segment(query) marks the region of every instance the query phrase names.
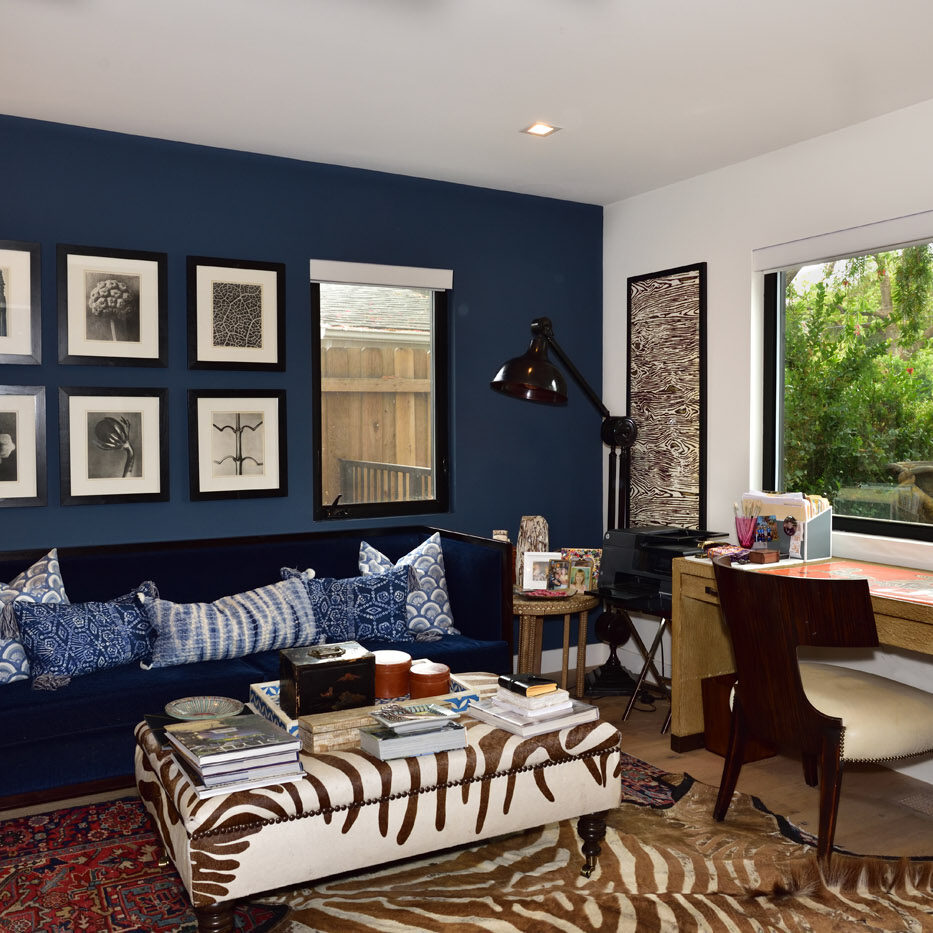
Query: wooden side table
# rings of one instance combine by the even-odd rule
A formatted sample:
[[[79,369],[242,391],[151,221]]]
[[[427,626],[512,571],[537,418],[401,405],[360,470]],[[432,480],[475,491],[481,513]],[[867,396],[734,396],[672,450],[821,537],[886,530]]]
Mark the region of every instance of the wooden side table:
[[[579,614],[575,696],[582,699],[584,691],[586,643],[588,612],[600,603],[597,597],[586,595],[577,595],[565,598],[537,600],[523,598],[516,592],[513,596],[513,614],[519,616],[519,634],[518,667],[520,672],[541,673],[542,638],[544,617],[560,615],[564,617],[563,651],[561,681],[561,687],[567,690],[571,614]]]

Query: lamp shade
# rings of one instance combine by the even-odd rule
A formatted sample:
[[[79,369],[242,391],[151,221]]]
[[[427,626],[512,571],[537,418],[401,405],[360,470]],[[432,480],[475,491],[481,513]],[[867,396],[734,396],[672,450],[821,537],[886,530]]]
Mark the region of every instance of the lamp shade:
[[[532,340],[527,351],[522,355],[507,361],[501,368],[490,384],[491,388],[506,395],[531,401],[554,405],[567,405],[567,386],[562,374],[548,359],[547,348],[547,338],[542,335],[535,335]]]

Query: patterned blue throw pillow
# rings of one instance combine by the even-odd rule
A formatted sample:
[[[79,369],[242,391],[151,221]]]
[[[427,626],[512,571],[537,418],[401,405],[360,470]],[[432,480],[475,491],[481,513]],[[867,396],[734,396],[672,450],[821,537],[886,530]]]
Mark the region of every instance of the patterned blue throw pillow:
[[[269,650],[315,643],[317,637],[313,611],[305,585],[299,580],[286,580],[278,583],[222,598],[210,603],[180,604],[161,599],[143,599],[143,610],[155,632],[151,664],[143,666],[163,667],[216,659],[235,658]]]
[[[354,640],[363,641],[400,642],[413,640],[407,622],[406,605],[412,582],[410,567],[405,566],[378,576],[364,576],[344,579],[315,578],[290,568],[282,568],[283,578],[301,580],[306,587],[313,607],[316,623],[326,642],[330,643]]]
[[[23,644],[30,662],[34,689],[56,689],[69,683],[72,677],[112,668],[148,658],[151,648],[151,629],[140,607],[140,596],[157,597],[158,593],[154,583],[146,581],[132,592],[107,602],[92,602],[72,604],[47,604],[16,601],[14,605]]]
[[[359,567],[363,574],[381,574],[395,567],[412,566],[416,583],[409,595],[407,603],[408,626],[415,641],[435,641],[446,635],[460,634],[454,625],[448,592],[440,533],[434,533],[420,545],[393,564],[389,558],[364,541],[360,544]]]
[[[26,679],[30,676],[30,665],[19,636],[17,621],[13,609],[13,603],[68,604],[69,600],[65,592],[60,572],[56,548],[52,550],[8,584],[0,583],[0,685]]]

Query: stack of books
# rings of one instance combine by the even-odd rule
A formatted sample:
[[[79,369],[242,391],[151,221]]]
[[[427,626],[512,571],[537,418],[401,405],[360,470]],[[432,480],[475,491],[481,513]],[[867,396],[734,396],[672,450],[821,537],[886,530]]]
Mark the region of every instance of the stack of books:
[[[496,696],[471,703],[468,713],[474,717],[511,733],[524,737],[534,736],[563,729],[600,718],[598,707],[574,699],[554,682],[533,674],[500,675]]]
[[[360,728],[360,745],[363,750],[381,760],[430,754],[462,748],[467,744],[466,729],[456,721],[459,713],[439,704],[423,704],[419,705],[387,705],[369,714],[378,724]]]
[[[300,779],[304,773],[299,761],[300,739],[256,713],[217,720],[178,723],[166,726],[165,735],[179,764],[191,780],[195,793],[201,799],[221,794],[283,783]]]

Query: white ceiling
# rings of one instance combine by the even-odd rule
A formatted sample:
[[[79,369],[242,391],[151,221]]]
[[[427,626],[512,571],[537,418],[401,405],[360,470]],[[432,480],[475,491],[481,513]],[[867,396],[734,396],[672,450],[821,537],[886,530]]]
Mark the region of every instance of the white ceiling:
[[[121,132],[417,176],[599,204],[605,204],[933,98],[933,2],[926,0],[559,0],[0,0],[0,112]],[[536,119],[564,128],[549,139],[536,139],[518,132]]]

